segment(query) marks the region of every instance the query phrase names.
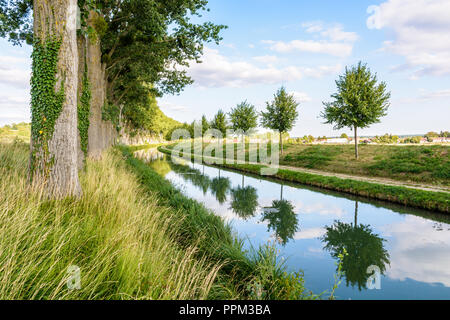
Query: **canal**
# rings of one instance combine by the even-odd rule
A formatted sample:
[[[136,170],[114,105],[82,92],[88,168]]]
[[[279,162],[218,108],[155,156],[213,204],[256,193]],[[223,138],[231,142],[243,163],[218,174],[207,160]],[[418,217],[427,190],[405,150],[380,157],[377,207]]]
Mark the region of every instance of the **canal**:
[[[201,202],[234,227],[239,237],[245,240],[246,249],[270,242],[278,248],[280,259],[284,260],[289,271],[304,271],[305,286],[316,294],[332,290],[340,252],[347,251],[342,263],[343,273],[340,284],[334,295],[339,299],[450,299],[450,217],[425,211],[314,188],[272,180],[194,163],[172,159],[154,149],[136,151],[135,155],[179,188],[188,196]]]

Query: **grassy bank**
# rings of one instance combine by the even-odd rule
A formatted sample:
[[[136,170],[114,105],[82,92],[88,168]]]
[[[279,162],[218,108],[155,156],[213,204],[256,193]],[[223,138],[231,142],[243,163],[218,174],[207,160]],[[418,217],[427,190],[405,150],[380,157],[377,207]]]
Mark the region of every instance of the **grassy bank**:
[[[98,162],[87,161],[86,169],[80,175],[84,193],[82,199],[48,200],[42,196],[39,189],[32,190],[27,186],[26,171],[30,145],[17,141],[9,144],[0,144],[0,276],[1,280],[0,299],[207,299],[260,298],[283,299],[311,298],[304,288],[302,277],[285,273],[283,267],[277,263],[275,250],[268,245],[252,253],[243,252],[241,243],[221,220],[198,203],[185,197],[156,173],[132,157],[129,149],[111,150]],[[74,265],[80,267],[81,285],[80,290],[69,290],[67,285],[70,275],[68,268]]]
[[[434,145],[430,146],[372,145],[360,145],[360,159],[356,160],[354,156],[354,146],[350,145],[302,145],[288,144],[285,155],[280,159],[280,164],[285,165],[315,169],[332,172],[374,177],[382,177],[397,180],[450,186],[450,146],[444,146]]]
[[[170,209],[159,206],[154,195],[141,196],[142,190],[133,175],[128,172],[118,154],[108,153],[101,162],[88,162],[86,171],[81,176],[84,194],[80,200],[69,199],[58,201],[49,201],[41,196],[40,190],[29,190],[25,176],[29,152],[29,145],[17,142],[12,144],[0,144],[0,276],[1,280],[0,299],[204,299],[208,297],[216,280],[220,264],[212,264],[195,256],[198,250],[195,246],[179,247],[176,240],[180,224],[175,214]],[[81,290],[68,290],[66,283],[70,275],[67,271],[70,265],[79,266],[81,273]]]
[[[354,156],[354,145],[313,145],[285,144],[284,155],[280,157],[280,165],[320,170],[328,172],[348,174],[370,177],[382,177],[400,181],[450,186],[450,146],[439,145],[425,146],[419,145],[415,146],[389,145],[360,145],[360,159],[356,160]],[[249,144],[246,144],[246,160],[248,161]],[[226,151],[224,147],[224,156],[226,156]],[[236,143],[233,148],[237,150]]]
[[[279,169],[277,173],[272,177],[284,180],[347,193],[379,200],[388,201],[404,205],[438,212],[449,213],[450,199],[448,193],[432,192],[395,186],[391,186],[334,177],[313,174],[281,169]],[[242,164],[221,164],[220,166],[244,172],[256,174],[260,174],[260,170],[265,166],[260,165]],[[168,153],[167,149],[160,149],[160,151]]]

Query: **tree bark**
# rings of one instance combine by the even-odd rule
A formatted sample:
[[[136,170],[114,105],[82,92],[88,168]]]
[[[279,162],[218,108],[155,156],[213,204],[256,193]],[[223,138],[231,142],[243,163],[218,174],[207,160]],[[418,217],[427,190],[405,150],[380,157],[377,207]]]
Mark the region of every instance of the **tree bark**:
[[[357,159],[359,158],[358,147],[358,141],[357,128],[358,127],[354,126],[354,130],[355,144],[355,158]]]
[[[96,160],[100,159],[103,151],[110,146],[113,145],[117,136],[117,132],[112,123],[102,120],[102,109],[107,99],[106,94],[107,87],[106,72],[106,65],[101,60],[102,53],[101,52],[100,39],[94,40],[87,39],[86,48],[86,60],[88,72],[88,77],[91,87],[91,111],[89,120],[90,122],[88,133],[88,157]],[[94,20],[99,15],[93,11],[89,13],[88,25],[94,27]]]
[[[280,147],[281,155],[283,155],[283,145],[282,132],[280,132]]]
[[[61,40],[58,56],[55,92],[59,92],[63,85],[64,91],[64,98],[61,111],[55,122],[53,133],[47,141],[36,137],[32,137],[31,148],[32,165],[30,168],[33,185],[43,185],[45,193],[54,198],[61,198],[69,196],[79,197],[82,192],[78,176],[77,127],[77,93],[78,71],[78,56],[76,36],[76,14],[77,2],[73,0],[34,0],[34,38],[44,44],[54,38]],[[32,93],[38,97],[37,101],[46,101],[46,93],[35,89]],[[34,113],[32,117],[32,122],[45,121],[42,114]]]
[[[357,223],[358,209],[358,201],[356,201],[355,204],[355,212],[354,223],[354,227],[357,227]]]
[[[83,87],[83,78],[85,69],[86,57],[86,46],[87,40],[84,35],[77,35],[78,59],[78,75],[77,98],[77,105],[79,106],[81,102],[81,99]],[[81,148],[81,139],[79,130],[78,129],[77,139],[78,161],[78,170],[82,170],[84,166],[85,155]]]

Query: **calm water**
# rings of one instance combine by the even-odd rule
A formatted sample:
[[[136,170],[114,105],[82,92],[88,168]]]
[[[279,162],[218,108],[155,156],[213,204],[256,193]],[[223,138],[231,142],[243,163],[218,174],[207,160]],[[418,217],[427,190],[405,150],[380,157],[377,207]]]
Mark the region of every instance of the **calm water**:
[[[450,217],[398,206],[297,185],[268,180],[203,165],[172,160],[154,150],[140,150],[135,155],[145,160],[160,174],[182,189],[186,195],[201,202],[232,225],[241,238],[246,239],[246,246],[256,247],[269,241],[274,242],[280,251],[280,257],[287,260],[288,269],[292,271],[304,270],[305,286],[317,294],[332,288],[336,271],[337,256],[345,247],[348,253],[343,262],[344,275],[336,294],[339,299],[450,299]],[[367,268],[372,265],[378,266],[381,272],[380,283],[382,289],[368,289],[366,285],[368,277]]]

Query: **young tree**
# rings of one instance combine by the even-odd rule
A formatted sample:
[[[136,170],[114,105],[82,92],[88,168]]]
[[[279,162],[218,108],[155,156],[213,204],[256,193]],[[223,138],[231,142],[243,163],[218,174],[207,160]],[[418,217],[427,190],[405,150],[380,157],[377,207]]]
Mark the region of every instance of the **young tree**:
[[[245,133],[257,127],[257,123],[258,115],[256,111],[254,106],[250,104],[246,101],[239,103],[235,108],[233,108],[229,114],[232,129],[236,131],[241,129]]]
[[[282,86],[274,96],[274,101],[270,102],[266,102],[266,112],[261,112],[261,125],[266,128],[274,130],[278,130],[280,134],[280,142],[281,154],[283,154],[283,142],[282,135],[292,129],[298,117],[297,106],[298,108],[299,104],[295,99],[294,96],[287,93],[285,88]]]
[[[202,130],[202,136],[204,135],[206,131],[210,129],[210,125],[205,115],[203,115],[201,120]]]
[[[378,83],[376,74],[372,74],[366,64],[359,62],[358,65],[346,69],[344,75],[341,75],[336,82],[338,92],[330,96],[335,100],[331,102],[324,102],[325,109],[321,114],[328,124],[333,123],[336,130],[344,127],[348,127],[354,131],[355,141],[355,156],[358,160],[358,141],[357,128],[366,128],[372,124],[380,122],[380,118],[386,115],[389,106],[390,92],[386,92],[386,86],[385,82]]]
[[[229,127],[226,115],[222,110],[219,110],[215,116],[214,117],[211,123],[211,128],[214,129],[219,130],[222,134],[223,137],[226,137],[226,131]]]

